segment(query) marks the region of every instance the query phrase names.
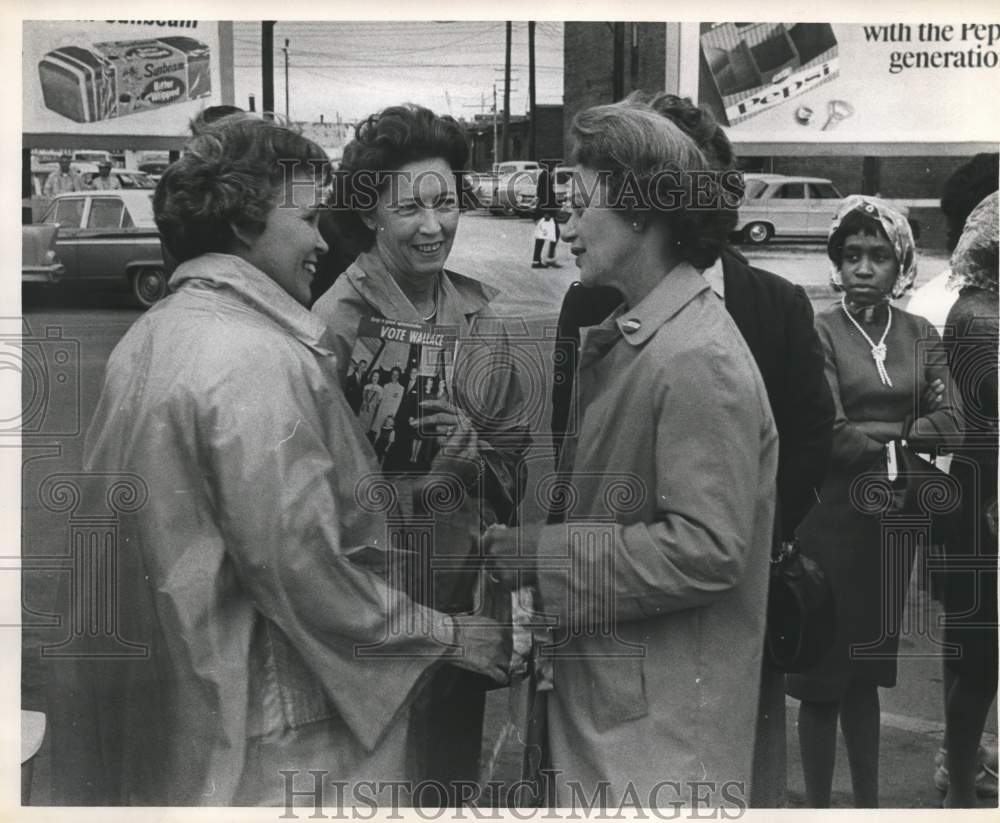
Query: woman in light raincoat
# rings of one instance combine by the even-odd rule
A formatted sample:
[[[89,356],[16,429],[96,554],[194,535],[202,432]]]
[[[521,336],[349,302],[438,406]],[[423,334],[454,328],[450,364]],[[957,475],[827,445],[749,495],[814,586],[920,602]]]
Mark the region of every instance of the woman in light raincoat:
[[[170,282],[174,293],[137,321],[113,352],[84,452],[90,472],[128,472],[142,484],[148,499],[125,525],[118,559],[119,630],[130,643],[146,646],[147,654],[130,660],[84,658],[56,668],[63,699],[52,703],[57,801],[74,804],[287,805],[292,791],[312,790],[314,769],[348,785],[344,803],[359,802],[350,792],[358,779],[390,780],[408,777],[408,709],[414,689],[460,643],[458,665],[503,681],[500,626],[442,615],[409,600],[380,577],[388,539],[384,514],[392,495],[379,480],[374,456],[335,380],[336,364],[319,321],[307,310],[317,257],[327,250],[317,230],[317,171],[327,160],[316,144],[267,120],[228,119],[202,132],[160,181],[153,206],[168,250],[181,262]],[[312,794],[295,801],[314,805]]]
[[[338,235],[365,249],[313,306],[313,313],[327,325],[342,380],[357,348],[372,340],[363,330],[381,328],[401,334],[420,331],[430,337],[451,328],[458,340],[436,352],[431,345],[388,341],[385,335],[365,357],[374,365],[401,366],[410,379],[400,402],[388,408],[395,417],[393,442],[387,447],[383,466],[405,498],[408,483],[421,484],[423,477],[443,474],[463,480],[470,492],[459,510],[447,506],[428,513],[434,517],[433,562],[466,559],[467,569],[456,573],[424,571],[422,586],[437,607],[449,612],[469,609],[477,559],[467,535],[495,522],[513,524],[522,490],[522,462],[529,443],[523,394],[516,364],[522,362],[491,302],[498,291],[445,267],[460,220],[458,179],[470,155],[463,128],[451,118],[416,105],[391,106],[360,123],[355,139],[346,146],[333,189],[333,211]],[[425,711],[416,712],[422,777],[446,785],[451,806],[457,803],[463,783],[477,780],[485,702],[484,682],[470,673],[442,670],[427,685]],[[435,385],[447,384],[450,395],[421,390],[429,376]],[[385,386],[378,418],[385,421],[391,383]]]
[[[778,438],[761,375],[741,333],[700,271],[714,263],[735,220],[702,153],[685,133],[647,104],[632,100],[582,111],[572,124],[575,163],[570,219],[564,228],[584,286],[614,286],[625,300],[603,323],[584,330],[575,401],[577,428],[560,449],[559,481],[551,485],[552,512],[566,522],[487,531],[485,544],[498,563],[514,572],[535,569],[545,613],[558,619],[554,642],[540,651],[552,664],[552,690],[548,699],[548,738],[558,806],[604,801],[604,807],[744,806],[748,800],[774,515]],[[710,208],[689,208],[694,190]]]

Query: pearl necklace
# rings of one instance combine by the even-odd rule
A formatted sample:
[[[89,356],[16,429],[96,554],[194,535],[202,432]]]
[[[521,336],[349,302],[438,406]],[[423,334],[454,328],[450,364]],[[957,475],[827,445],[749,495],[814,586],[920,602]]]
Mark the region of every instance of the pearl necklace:
[[[427,322],[432,321],[435,317],[438,311],[439,295],[439,281],[435,279],[434,292],[434,301],[431,313],[426,316],[422,316],[422,321]]]
[[[846,295],[842,297],[841,304],[844,312],[847,317],[863,336],[871,348],[871,354],[881,381],[883,385],[892,387],[893,385],[885,367],[885,363],[887,352],[885,341],[892,324],[892,306],[887,303],[888,314],[886,326],[877,344],[872,339],[850,313],[846,306]]]

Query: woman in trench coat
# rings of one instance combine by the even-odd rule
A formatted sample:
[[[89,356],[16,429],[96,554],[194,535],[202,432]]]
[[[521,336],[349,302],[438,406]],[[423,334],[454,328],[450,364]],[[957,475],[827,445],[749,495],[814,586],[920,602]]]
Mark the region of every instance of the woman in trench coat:
[[[358,802],[356,781],[408,778],[408,716],[416,686],[461,645],[456,664],[503,682],[507,659],[499,624],[437,613],[390,587],[379,573],[389,543],[374,455],[334,379],[335,360],[324,340],[324,326],[306,309],[318,256],[327,250],[317,227],[321,187],[311,172],[327,160],[320,146],[269,121],[244,118],[205,129],[162,177],[153,202],[157,223],[178,266],[169,284],[174,292],[136,322],[113,351],[85,448],[85,467],[93,478],[122,475],[136,487],[117,549],[114,604],[121,642],[115,652],[54,660],[53,745],[57,803],[74,805],[288,805],[288,789],[309,790],[314,769],[344,783],[346,803]],[[308,173],[286,176],[280,161],[297,160]],[[323,801],[300,795],[295,804]]]
[[[734,323],[699,271],[713,264],[733,223],[735,205],[714,179],[712,209],[687,210],[693,172],[709,168],[700,151],[682,131],[643,102],[625,101],[580,112],[572,128],[576,169],[569,220],[564,229],[584,286],[615,286],[625,300],[602,324],[585,329],[579,367],[576,433],[565,440],[557,477],[541,482],[561,504],[563,522],[517,529],[491,528],[485,538],[488,552],[507,573],[535,573],[545,613],[559,621],[542,655],[551,657],[553,689],[548,699],[548,738],[558,806],[599,799],[616,806],[742,806],[748,797],[764,627],[777,454],[776,430],[758,368]]]

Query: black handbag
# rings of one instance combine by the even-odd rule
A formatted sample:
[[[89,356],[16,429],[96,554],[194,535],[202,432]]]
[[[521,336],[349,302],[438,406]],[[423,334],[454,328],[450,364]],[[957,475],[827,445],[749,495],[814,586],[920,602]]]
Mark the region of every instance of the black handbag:
[[[961,489],[955,478],[944,472],[933,463],[924,459],[909,446],[905,440],[889,442],[886,446],[886,467],[891,489],[890,511],[895,514],[923,515],[931,517],[931,543],[938,545],[945,544],[954,533],[956,518],[960,517]]]
[[[836,629],[836,607],[830,582],[818,564],[813,559],[803,556],[797,540],[783,543],[771,560],[768,602],[767,607],[766,653],[772,665],[779,670],[790,673],[806,671],[818,663],[833,645]]]
[[[906,441],[892,441],[886,444],[886,466],[892,490],[891,510],[896,513],[916,514],[921,512],[919,499],[923,487],[929,483],[946,483],[947,474],[939,469],[935,464],[924,459],[907,445]]]

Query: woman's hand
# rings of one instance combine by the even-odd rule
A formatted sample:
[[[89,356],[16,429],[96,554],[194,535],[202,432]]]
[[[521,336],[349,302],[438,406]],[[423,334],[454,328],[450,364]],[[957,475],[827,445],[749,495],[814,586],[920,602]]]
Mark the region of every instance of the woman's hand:
[[[922,395],[920,408],[925,413],[929,413],[935,411],[940,408],[944,401],[945,383],[940,379],[934,379],[925,388]]]
[[[512,628],[492,619],[475,615],[452,615],[455,628],[454,641],[457,648],[447,656],[448,661],[457,667],[485,675],[501,684],[506,684],[509,679],[512,643]]]
[[[476,432],[469,418],[456,406],[444,400],[438,399],[431,399],[420,402],[421,415],[419,419],[420,430],[428,432],[436,429],[438,443],[443,448],[459,449],[462,453],[478,452],[478,440]]]

